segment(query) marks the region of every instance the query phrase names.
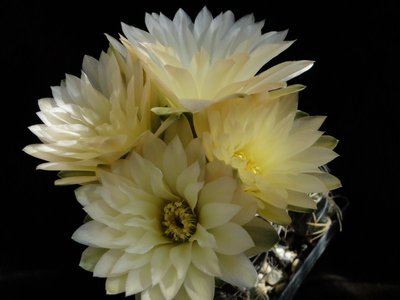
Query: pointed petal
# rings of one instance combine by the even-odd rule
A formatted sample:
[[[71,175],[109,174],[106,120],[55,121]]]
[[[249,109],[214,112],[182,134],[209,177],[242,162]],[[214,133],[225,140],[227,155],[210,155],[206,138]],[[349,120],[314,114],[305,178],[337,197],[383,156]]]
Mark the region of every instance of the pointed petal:
[[[127,277],[125,274],[124,276],[112,277],[107,278],[106,283],[106,293],[109,295],[113,295],[125,292],[126,279]]]
[[[153,252],[151,259],[151,271],[152,281],[153,285],[155,285],[159,283],[159,282],[165,275],[169,269],[172,263],[169,257],[170,249],[172,248],[172,244],[170,245],[166,245],[156,248]]]
[[[100,259],[107,250],[102,248],[87,247],[82,254],[79,266],[88,271],[93,272],[94,269],[96,265]]]
[[[184,287],[189,296],[193,300],[212,300],[214,296],[214,292],[215,286],[214,277],[207,275],[200,271],[192,265],[188,271],[188,275],[184,283]]]
[[[200,218],[199,220],[203,227],[207,229],[214,228],[222,225],[228,222],[240,211],[241,207],[237,205],[225,203],[208,203],[203,205],[200,212]]]
[[[159,284],[159,286],[164,297],[164,299],[173,299],[174,297],[181,287],[183,282],[185,278],[184,275],[182,278],[178,278],[177,273],[177,271],[172,267],[171,266],[166,274],[162,279]]]
[[[221,275],[221,270],[220,270],[218,262],[218,258],[214,251],[210,248],[206,248],[200,247],[197,243],[193,243],[192,250],[192,262],[195,267],[196,267],[201,271],[211,276],[217,276]]]
[[[188,268],[192,258],[192,243],[183,243],[175,247],[170,250],[170,259],[177,272],[177,278],[179,279],[183,278],[186,274]]]
[[[201,246],[199,247],[207,248],[205,247],[211,248],[215,248],[216,246],[216,241],[214,235],[213,235],[210,233],[202,226],[198,223],[197,226],[195,234],[190,238],[190,241],[197,241],[197,243]]]
[[[227,223],[219,227],[208,230],[214,236],[217,244],[216,252],[229,255],[235,255],[243,252],[254,246],[254,243],[247,231],[243,229],[240,225],[233,223]]]
[[[113,267],[116,262],[121,256],[123,252],[119,250],[109,250],[103,255],[97,263],[93,271],[93,275],[97,277],[108,277]]]
[[[200,209],[207,203],[230,203],[232,200],[233,194],[236,188],[236,182],[233,178],[229,177],[222,177],[216,180],[205,184],[203,188],[200,193],[199,201],[198,205]]]
[[[236,255],[234,256],[218,254],[218,257],[221,268],[222,274],[220,277],[223,280],[235,286],[244,287],[253,287],[257,280],[257,273],[253,265],[247,257],[243,254]]]
[[[128,274],[126,281],[125,289],[126,291],[126,296],[129,296],[143,291],[150,287],[151,283],[151,279],[150,268],[146,266],[136,270],[131,270]]]

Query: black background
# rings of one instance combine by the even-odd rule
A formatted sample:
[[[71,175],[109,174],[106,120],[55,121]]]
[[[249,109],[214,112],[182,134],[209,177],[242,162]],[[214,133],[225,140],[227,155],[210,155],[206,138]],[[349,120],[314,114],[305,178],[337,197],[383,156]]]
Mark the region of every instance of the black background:
[[[229,9],[238,17],[253,12],[257,20],[267,19],[264,31],[289,29],[289,39],[297,39],[296,43],[270,63],[288,60],[308,59],[317,60],[314,68],[292,81],[307,86],[300,99],[300,109],[315,115],[328,115],[322,129],[341,140],[336,150],[341,156],[330,164],[331,171],[341,179],[344,187],[336,192],[350,199],[350,207],[345,217],[344,230],[337,236],[319,261],[302,288],[297,298],[319,299],[333,297],[351,299],[395,299],[399,294],[399,249],[397,245],[399,234],[399,188],[398,133],[399,71],[400,13],[393,3],[382,1],[372,3],[349,4],[345,1],[294,2],[268,1],[242,1],[225,5],[214,2],[182,1],[127,1],[111,1],[86,3],[54,1],[50,4],[3,0],[0,5],[1,16],[1,105],[2,151],[0,219],[0,299],[25,299],[38,296],[42,299],[56,299],[66,296],[84,297],[88,299],[122,299],[123,296],[104,296],[104,281],[79,268],[78,264],[83,247],[69,238],[82,221],[84,214],[73,195],[73,187],[53,187],[54,173],[34,170],[39,161],[20,151],[25,145],[37,142],[35,136],[27,130],[28,126],[40,122],[36,116],[38,98],[51,97],[50,86],[59,84],[67,73],[79,75],[83,56],[87,54],[98,57],[101,51],[108,48],[103,32],[118,37],[121,21],[144,29],[144,12],[161,12],[170,17],[182,6],[193,18],[205,3],[214,15]]]

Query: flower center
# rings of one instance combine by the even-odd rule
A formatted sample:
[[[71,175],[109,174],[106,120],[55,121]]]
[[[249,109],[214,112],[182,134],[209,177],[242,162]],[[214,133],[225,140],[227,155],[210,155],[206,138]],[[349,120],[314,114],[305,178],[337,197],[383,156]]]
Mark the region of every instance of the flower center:
[[[248,156],[242,152],[236,152],[234,155],[234,157],[239,159],[245,162],[246,163],[245,168],[245,170],[251,172],[256,175],[260,173],[261,171],[261,169],[255,162],[248,158]]]
[[[164,207],[163,212],[163,217],[162,226],[164,230],[164,234],[174,242],[185,242],[189,240],[192,235],[196,232],[197,224],[198,219],[185,200],[170,202]]]

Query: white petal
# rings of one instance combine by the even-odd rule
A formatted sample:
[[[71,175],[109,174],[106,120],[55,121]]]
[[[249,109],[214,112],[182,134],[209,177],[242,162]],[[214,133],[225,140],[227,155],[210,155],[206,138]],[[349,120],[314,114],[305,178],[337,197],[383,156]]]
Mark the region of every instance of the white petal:
[[[243,229],[240,225],[233,223],[227,223],[219,227],[208,230],[215,238],[217,245],[216,252],[229,255],[233,255],[241,253],[254,246],[254,243],[247,231]]]
[[[166,145],[162,140],[154,137],[151,137],[148,142],[144,143],[143,148],[143,157],[148,160],[152,162],[157,168],[162,169],[162,155],[165,151]]]
[[[207,230],[198,223],[197,226],[195,234],[190,238],[190,241],[197,241],[197,242],[200,246],[205,248],[207,247],[211,248],[215,248],[216,246],[216,240],[214,236],[215,235],[210,234]]]
[[[111,276],[121,275],[129,271],[134,269],[138,269],[144,266],[145,265],[150,264],[150,262],[152,254],[150,251],[149,253],[141,254],[135,254],[125,253],[115,262],[113,267],[110,273]]]
[[[325,121],[326,117],[322,116],[307,116],[296,119],[293,124],[292,132],[304,130],[318,130],[321,126],[324,121]]]
[[[255,285],[257,278],[257,273],[253,265],[247,257],[243,254],[236,255],[234,256],[218,254],[218,257],[222,273],[221,279],[235,286],[244,287],[252,287]]]
[[[113,245],[113,240],[122,234],[120,232],[107,227],[107,226],[97,222],[98,221],[91,221],[84,224],[76,230],[72,237],[72,239],[82,244],[94,247],[107,248],[111,248]]]
[[[190,184],[185,188],[184,192],[184,196],[185,198],[192,210],[194,210],[197,204],[198,199],[200,190],[203,188],[204,184],[203,182],[198,182]]]
[[[125,274],[124,276],[112,277],[107,278],[106,283],[106,291],[108,295],[113,295],[125,292],[125,288],[126,280],[127,276]]]
[[[324,147],[333,150],[337,145],[339,141],[335,138],[331,136],[326,135],[322,135],[313,145],[313,146],[318,147]]]
[[[183,171],[177,178],[176,185],[176,189],[182,198],[185,194],[185,190],[189,184],[197,183],[200,173],[200,168],[199,163],[194,163]]]
[[[257,211],[258,207],[257,201],[256,198],[249,194],[243,191],[236,191],[234,195],[233,204],[239,205],[241,208],[239,212],[233,217],[232,222],[236,223],[240,225],[246,224],[248,222],[252,219],[253,219]]]
[[[86,206],[90,204],[94,199],[98,198],[96,193],[100,190],[98,185],[93,184],[90,184],[83,186],[75,190],[75,195],[78,201],[82,206]]]
[[[311,175],[307,174],[299,174],[297,175],[289,175],[285,176],[285,182],[287,185],[287,187],[294,191],[306,193],[321,192],[328,192],[329,190],[325,184],[316,176]]]
[[[184,283],[184,287],[189,296],[191,300],[212,300],[214,296],[214,292],[215,286],[214,277],[208,275],[198,270],[195,266],[191,266],[188,271],[186,279]]]
[[[129,272],[127,278],[125,288],[126,292],[126,296],[128,296],[141,292],[146,289],[151,285],[151,281],[150,268],[146,266],[137,270],[133,270]]]
[[[318,173],[312,175],[318,178],[318,179],[322,181],[328,190],[333,190],[341,187],[342,186],[340,181],[338,178],[331,174],[327,173]]]
[[[177,178],[187,166],[186,155],[182,144],[180,140],[176,136],[172,141],[167,147],[164,153],[163,162],[163,172],[165,179],[172,191],[175,191],[175,187]]]
[[[308,212],[312,212],[316,210],[317,206],[315,202],[310,198],[308,194],[291,191],[288,191],[288,200],[287,198],[288,204],[288,209],[293,210],[291,211]]]
[[[159,233],[150,232],[146,232],[137,242],[126,249],[127,252],[130,253],[139,254],[143,254],[147,252],[157,246],[163,244],[170,243],[171,241],[165,237],[164,236],[163,234]]]
[[[268,220],[281,225],[286,226],[290,224],[292,220],[291,219],[286,209],[279,208],[272,205],[266,202],[262,202],[263,208],[259,208],[258,212],[260,215]]]
[[[170,259],[177,272],[177,278],[179,279],[183,278],[186,274],[188,268],[192,258],[191,252],[192,250],[192,243],[183,243],[177,246],[176,246],[170,250]]]
[[[154,286],[150,287],[141,293],[141,300],[147,300],[164,299],[163,295],[160,289],[159,285]]]
[[[228,222],[240,211],[241,207],[237,205],[225,203],[208,203],[203,205],[200,212],[199,221],[204,228],[208,229],[220,226]]]
[[[79,266],[88,271],[93,272],[93,270],[99,260],[107,250],[108,249],[99,248],[87,247],[82,254]]]
[[[213,181],[205,184],[203,188],[200,193],[198,206],[201,208],[203,206],[207,203],[216,203],[214,202],[223,203],[230,203],[232,200],[233,194],[236,188],[236,182],[233,178],[229,177],[223,177]]]
[[[121,256],[123,252],[119,250],[109,250],[103,255],[97,263],[93,271],[93,275],[97,277],[108,277],[113,267],[116,262]]]
[[[192,262],[194,265],[196,267],[201,271],[211,276],[217,276],[221,275],[221,271],[219,267],[218,260],[218,258],[214,251],[210,248],[206,248],[200,247],[197,243],[193,243],[192,250]]]
[[[178,278],[177,273],[177,271],[172,267],[171,267],[166,274],[162,279],[159,284],[162,293],[165,299],[169,300],[174,298],[174,297],[181,287],[185,277]]]
[[[337,157],[339,155],[330,149],[323,147],[317,147],[313,146],[313,147],[307,149],[291,158],[291,160],[298,161],[305,163],[311,164],[314,166],[321,166],[331,161]]]
[[[151,271],[152,281],[153,285],[155,285],[164,277],[171,265],[172,264],[169,255],[172,244],[168,245],[161,246],[157,248],[152,252],[151,265]]]

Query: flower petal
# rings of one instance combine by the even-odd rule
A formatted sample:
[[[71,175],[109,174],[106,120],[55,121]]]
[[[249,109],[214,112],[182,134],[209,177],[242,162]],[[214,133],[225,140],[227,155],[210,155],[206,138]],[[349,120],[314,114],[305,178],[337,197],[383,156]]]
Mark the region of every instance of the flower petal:
[[[191,266],[188,271],[188,273],[184,283],[184,287],[189,296],[193,300],[212,300],[214,296],[214,292],[215,286],[214,277],[208,275],[198,270],[195,266]]]
[[[199,247],[207,248],[205,247],[214,248],[216,247],[216,240],[213,234],[209,233],[205,228],[198,223],[197,226],[195,234],[191,237],[189,241],[197,241],[197,243],[201,246]]]
[[[170,254],[169,257],[171,261],[177,272],[177,278],[179,279],[183,278],[186,274],[188,268],[192,258],[192,243],[183,243],[179,245],[174,247],[170,250]]]
[[[200,173],[200,168],[199,163],[193,163],[192,165],[185,169],[184,170],[177,178],[176,183],[176,189],[180,196],[184,197],[185,193],[185,189],[186,189],[188,185],[193,184],[198,182],[198,180]]]
[[[221,177],[214,181],[206,183],[200,193],[198,207],[201,209],[205,204],[210,203],[230,203],[232,200],[233,194],[236,188],[236,181],[231,177]]]
[[[136,243],[125,249],[129,253],[139,254],[143,254],[147,252],[157,246],[172,242],[160,233],[148,232],[146,232]]]
[[[94,269],[96,265],[100,259],[107,250],[108,249],[99,248],[89,247],[85,249],[85,250],[82,254],[79,266],[88,271],[93,272]]]
[[[164,153],[163,162],[163,172],[165,179],[168,184],[170,189],[175,192],[176,181],[178,177],[187,166],[186,155],[182,144],[178,137],[175,137],[168,145]]]
[[[84,224],[76,230],[72,237],[72,239],[80,243],[88,246],[104,248],[112,248],[114,239],[121,234],[120,232],[110,228],[105,225],[100,223],[96,221],[91,221]]]
[[[236,255],[234,256],[218,254],[218,257],[222,273],[223,274],[219,277],[223,280],[235,286],[244,287],[253,287],[257,280],[257,273],[253,265],[247,257],[243,254]]]
[[[195,208],[199,197],[199,193],[202,188],[203,188],[204,184],[203,182],[197,182],[195,183],[190,184],[185,188],[184,192],[184,196],[186,200],[193,211]]]
[[[126,296],[129,296],[143,291],[150,287],[152,282],[151,281],[151,277],[150,270],[151,269],[146,266],[143,267],[135,270],[131,270],[128,274],[126,281],[125,289],[126,291]]]
[[[311,199],[309,195],[305,193],[301,193],[292,191],[288,191],[288,207],[291,211],[306,212],[310,213],[316,210],[317,206],[314,200]]]
[[[140,300],[149,300],[160,299],[164,299],[164,297],[158,284],[157,286],[152,286],[143,291],[140,296]]]
[[[177,273],[177,271],[172,267],[170,267],[168,271],[164,277],[162,279],[159,284],[159,286],[163,295],[165,299],[173,299],[174,297],[181,287],[183,282],[185,278],[185,276],[178,278]]]
[[[262,204],[262,208],[258,208],[258,213],[263,217],[275,223],[285,226],[289,225],[292,221],[286,209],[282,209],[269,204],[270,203],[264,202]]]
[[[93,271],[93,275],[97,277],[108,277],[114,265],[118,259],[122,256],[123,252],[119,250],[108,250],[100,259],[97,263]]]
[[[106,281],[106,293],[109,295],[113,295],[125,292],[125,287],[126,283],[127,275],[123,275],[125,276],[112,277],[108,277]]]
[[[246,224],[248,222],[253,219],[257,211],[258,206],[256,198],[248,193],[245,192],[240,190],[237,190],[234,195],[234,199],[233,199],[232,203],[241,207],[240,211],[232,218],[232,222],[236,223],[240,225]]]
[[[217,246],[215,250],[219,253],[229,255],[235,255],[243,252],[254,246],[254,243],[249,234],[239,225],[235,223],[227,223],[219,227],[208,230],[215,238]]]
[[[158,247],[152,252],[151,263],[151,271],[152,281],[153,285],[154,285],[158,284],[160,280],[164,277],[167,272],[172,264],[170,259],[169,258],[170,249],[173,247],[172,244],[168,244],[170,245],[165,245]]]
[[[209,229],[217,227],[222,225],[228,222],[241,210],[240,206],[234,204],[224,203],[208,203],[203,205],[200,212],[199,221],[205,229]]]
[[[218,261],[218,257],[217,256],[212,248],[206,248],[200,247],[197,243],[193,243],[192,250],[192,261],[193,265],[199,269],[201,271],[211,276],[217,276],[221,275],[221,271],[219,267]]]
[[[152,254],[153,253],[150,252],[143,254],[135,254],[125,253],[115,262],[111,271],[110,272],[110,276],[114,276],[121,275],[130,271],[131,270],[135,269],[139,269],[145,265],[150,264]]]

